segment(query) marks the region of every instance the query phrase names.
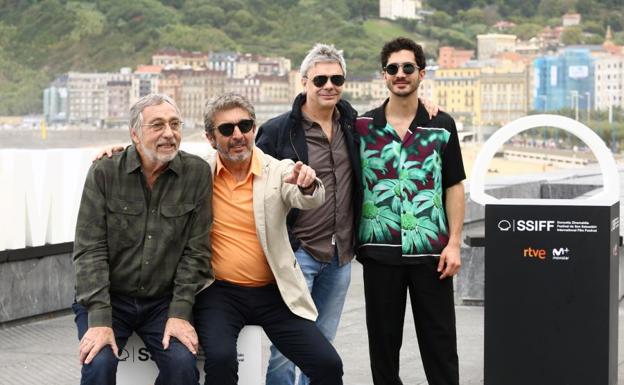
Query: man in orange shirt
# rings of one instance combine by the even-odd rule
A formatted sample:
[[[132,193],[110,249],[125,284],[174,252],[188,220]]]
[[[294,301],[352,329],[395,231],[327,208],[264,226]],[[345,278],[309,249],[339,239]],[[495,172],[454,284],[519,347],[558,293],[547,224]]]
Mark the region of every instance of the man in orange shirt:
[[[291,208],[308,209],[320,206],[324,200],[324,188],[313,169],[299,162],[295,164],[290,160],[278,161],[254,146],[255,122],[254,108],[244,97],[234,94],[225,94],[207,103],[204,115],[206,137],[217,152],[215,159],[208,159],[214,174],[212,246],[212,264],[215,280],[197,295],[194,311],[196,330],[205,353],[206,384],[236,385],[238,368],[236,343],[240,330],[247,324],[260,325],[276,347],[309,377],[312,385],[342,385],[342,363],[336,351],[314,324],[317,312],[303,275],[288,240],[286,216]]]

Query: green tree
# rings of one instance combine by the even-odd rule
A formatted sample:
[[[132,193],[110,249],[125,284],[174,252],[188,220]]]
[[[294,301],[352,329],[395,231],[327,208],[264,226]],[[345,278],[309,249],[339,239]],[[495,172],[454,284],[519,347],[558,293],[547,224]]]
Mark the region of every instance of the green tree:
[[[553,17],[561,17],[567,10],[564,0],[540,0],[538,7],[538,13],[543,16],[548,18]]]
[[[571,26],[565,28],[561,35],[561,42],[565,45],[569,45],[582,44],[584,39],[583,38],[583,32],[580,26]]]
[[[216,6],[200,2],[191,2],[183,11],[184,17],[184,21],[192,25],[201,24],[209,24],[215,27],[222,27],[226,21],[226,15],[224,10]]]
[[[352,19],[357,19],[366,20],[369,18],[374,18],[378,16],[379,1],[375,0],[351,0],[346,2]]]
[[[458,19],[462,21],[467,24],[485,24],[486,22],[484,13],[482,9],[478,8],[471,8],[467,10],[460,10],[457,15]]]
[[[233,50],[237,48],[237,44],[223,32],[209,26],[194,26],[194,27],[183,25],[171,25],[164,28],[160,41],[162,46],[169,46],[194,51],[208,51]]]
[[[93,8],[80,3],[72,2],[66,5],[67,9],[75,13],[75,25],[69,36],[70,41],[77,42],[84,38],[101,35],[104,30],[106,20],[104,15],[96,9]]]
[[[528,40],[536,36],[543,30],[544,26],[538,24],[530,23],[524,23],[515,26],[511,32],[517,36],[522,40]]]
[[[448,28],[452,26],[453,19],[450,15],[443,11],[436,11],[432,16],[431,14],[430,20],[432,25],[443,28]]]

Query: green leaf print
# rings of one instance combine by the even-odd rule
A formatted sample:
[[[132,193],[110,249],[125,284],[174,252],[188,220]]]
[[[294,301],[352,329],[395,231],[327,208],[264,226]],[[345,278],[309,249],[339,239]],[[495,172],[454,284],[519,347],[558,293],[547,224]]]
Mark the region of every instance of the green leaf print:
[[[447,231],[445,214],[441,191],[437,188],[436,190],[421,190],[413,199],[413,204],[418,204],[420,208],[426,209],[430,209],[430,214],[429,216],[433,223],[436,223],[441,233],[446,235]]]
[[[400,212],[402,206],[401,201],[402,201],[401,197],[403,193],[402,184],[400,180],[394,179],[386,179],[382,180],[374,186],[373,191],[380,193],[379,198],[380,202],[385,202],[389,199],[392,199],[391,207],[394,212]]]
[[[392,161],[393,168],[398,169],[407,159],[407,151],[402,151],[402,142],[397,141],[393,141],[384,146],[381,152],[381,157],[386,163]]]
[[[450,136],[449,132],[443,129],[439,130],[423,130],[420,139],[420,144],[424,147],[428,146],[431,143],[438,141],[438,142],[447,143]]]
[[[431,155],[428,156],[423,163],[423,169],[434,175],[434,181],[436,185],[441,185],[442,165],[442,160],[441,156],[437,150],[434,150]]]
[[[403,167],[399,170],[399,178],[404,185],[404,188],[411,193],[417,192],[417,185],[412,181],[418,181],[424,183],[427,181],[427,171],[419,168],[420,162],[416,161],[408,161],[403,163]]]
[[[362,173],[364,180],[367,184],[374,184],[378,179],[376,175],[375,171],[379,171],[382,173],[386,173],[385,162],[379,156],[379,151],[375,150],[366,150],[366,143],[362,142],[361,141],[360,146],[361,163]]]
[[[386,242],[392,239],[390,229],[400,231],[400,217],[392,211],[390,207],[380,205],[381,201],[377,192],[372,192],[365,188],[364,195],[364,201],[362,209],[362,217],[359,229],[358,235],[360,242],[365,243],[374,241],[379,242]]]
[[[408,201],[403,201],[403,213],[401,216],[401,231],[403,240],[402,245],[402,251],[407,254],[424,252],[433,250],[431,243],[431,239],[437,239],[438,226],[427,216],[418,216],[425,208],[420,207]]]

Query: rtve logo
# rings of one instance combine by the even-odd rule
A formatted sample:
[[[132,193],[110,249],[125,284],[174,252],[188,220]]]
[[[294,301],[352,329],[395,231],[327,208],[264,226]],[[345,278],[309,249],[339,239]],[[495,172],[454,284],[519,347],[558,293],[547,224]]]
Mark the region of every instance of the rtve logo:
[[[523,256],[529,258],[534,258],[542,260],[546,260],[546,250],[544,249],[535,249],[531,247],[530,247],[523,249]]]
[[[555,225],[555,220],[511,220],[511,221],[503,219],[499,221],[498,226],[499,230],[505,232],[509,231],[530,232],[539,232],[546,231],[548,232],[554,229]]]

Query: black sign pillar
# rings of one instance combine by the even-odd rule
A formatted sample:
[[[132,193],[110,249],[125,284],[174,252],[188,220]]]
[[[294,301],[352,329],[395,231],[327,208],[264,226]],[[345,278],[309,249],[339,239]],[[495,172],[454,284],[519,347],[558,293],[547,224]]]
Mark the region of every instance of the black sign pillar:
[[[549,115],[539,115],[519,119],[500,129],[487,142],[475,163],[470,184],[471,199],[485,205],[485,266],[484,385],[617,385],[618,349],[618,295],[620,214],[619,205],[619,175],[611,154],[597,135],[587,127],[571,119]],[[589,145],[600,164],[604,182],[604,190],[584,200],[542,200],[496,199],[484,193],[486,166],[497,149],[507,140],[519,132],[539,126],[554,126],[570,131]]]
[[[485,385],[617,385],[618,303],[618,273],[619,203],[610,207],[584,206],[486,205],[485,294]]]

